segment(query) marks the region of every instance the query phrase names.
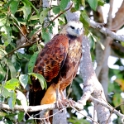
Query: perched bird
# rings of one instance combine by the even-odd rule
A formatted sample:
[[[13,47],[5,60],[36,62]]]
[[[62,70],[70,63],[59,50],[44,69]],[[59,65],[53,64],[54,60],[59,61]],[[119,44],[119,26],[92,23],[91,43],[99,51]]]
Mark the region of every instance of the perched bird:
[[[38,80],[33,78],[32,79],[32,85],[29,92],[29,102],[31,106],[40,105],[46,104],[55,103],[57,99],[56,96],[57,96],[56,92],[58,89],[58,91],[61,95],[61,100],[65,98],[63,94],[63,90],[72,82],[77,72],[82,53],[82,43],[83,27],[82,23],[78,21],[70,21],[64,27],[61,32],[53,37],[50,42],[47,43],[43,49],[39,54],[36,61],[33,71],[42,75],[43,75],[46,80],[47,84],[47,89],[43,91]]]

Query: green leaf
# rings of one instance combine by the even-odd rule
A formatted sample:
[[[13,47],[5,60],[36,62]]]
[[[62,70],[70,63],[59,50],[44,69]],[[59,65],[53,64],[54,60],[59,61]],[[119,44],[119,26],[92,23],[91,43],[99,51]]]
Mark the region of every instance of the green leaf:
[[[75,117],[73,117],[67,120],[73,124],[90,124],[88,121],[83,118],[79,119]]]
[[[9,107],[12,109],[14,108],[16,101],[16,96],[15,92],[11,92],[11,96],[8,100]]]
[[[121,104],[123,100],[122,99],[120,93],[116,93],[115,95],[114,93],[113,102],[114,106],[116,107]]]
[[[98,4],[98,0],[87,0],[91,8],[92,8],[95,12]]]
[[[24,89],[25,89],[28,83],[28,75],[26,74],[22,74],[19,76],[19,80]]]
[[[22,1],[24,5],[21,9],[23,11],[24,15],[24,19],[27,20],[29,15],[30,13],[31,15],[31,6],[27,0],[24,0]]]
[[[68,4],[70,0],[61,0],[60,2],[60,6],[61,10],[63,10],[67,7],[67,3]]]
[[[0,117],[5,117],[7,114],[4,112],[0,111]]]
[[[106,3],[105,2],[104,0],[98,0],[98,5],[102,6]]]
[[[77,12],[80,8],[81,2],[80,0],[76,1],[78,0],[73,0],[75,12],[76,10]]]
[[[0,59],[1,61],[6,54],[7,54],[5,50],[1,49],[0,50]]]
[[[40,18],[36,15],[32,15],[30,18],[30,20],[38,20]]]
[[[123,66],[123,65],[120,58],[114,63],[114,65]]]
[[[19,87],[19,80],[15,78],[12,78],[12,79],[8,81],[4,84],[4,88],[11,90],[16,90],[14,89]]]
[[[30,73],[28,74],[34,77],[35,77],[36,81],[38,79],[43,90],[45,88],[46,90],[47,86],[45,79],[41,74],[35,73]]]
[[[22,121],[24,116],[24,112],[19,111],[21,112],[18,113],[18,121],[21,122]]]
[[[50,40],[50,34],[48,30],[44,30],[43,28],[42,33],[42,37],[46,43],[47,42]]]
[[[123,114],[124,114],[124,102],[120,107]]]
[[[83,11],[81,11],[81,18],[80,19],[83,24],[83,26],[85,30],[85,34],[88,34],[89,33],[89,29],[88,16],[85,10]]]
[[[85,7],[85,0],[81,0],[81,4]]]
[[[41,25],[43,24],[44,20],[48,14],[48,12],[50,9],[49,8],[45,8],[40,14],[40,19],[39,17]]]
[[[15,13],[17,10],[19,2],[19,0],[12,0],[10,4],[10,9],[12,14],[16,14]]]
[[[4,80],[3,79],[5,78],[6,73],[1,65],[0,66],[0,82]]]
[[[1,31],[5,33],[1,33],[2,38],[4,42],[4,45],[7,46],[11,43],[12,39],[11,34],[12,28],[11,28],[9,23],[6,24],[6,25],[1,28]],[[0,23],[0,25],[1,25],[1,24]]]
[[[56,15],[57,14],[61,11],[59,6],[55,6],[54,8],[53,6],[53,11]]]
[[[23,54],[19,52],[15,54],[17,55],[19,59],[23,59],[24,60],[29,61],[30,57],[30,55],[25,53],[26,54]]]
[[[28,64],[28,73],[32,73],[33,71],[34,66],[39,52],[35,52],[30,59],[29,63]]]
[[[12,62],[7,59],[6,59],[4,60],[7,65],[8,66],[11,73],[11,78],[15,78],[16,76],[16,70],[13,64],[14,63],[10,63]]]
[[[72,91],[74,92],[70,93],[74,96],[73,97],[76,101],[80,99],[82,95],[82,90],[80,86],[80,82],[81,84],[83,82],[81,77],[77,76],[79,77],[77,77],[73,80],[72,87]]]
[[[7,122],[4,124],[13,124],[14,121],[15,123],[15,119],[16,113],[13,113],[11,112],[6,115]]]
[[[89,33],[90,46],[90,49],[95,49],[95,43],[97,40],[96,41],[97,36],[96,38],[92,33]]]
[[[6,98],[10,96],[10,92],[8,91],[9,90],[3,87],[1,93],[4,98]]]
[[[34,5],[32,4],[33,3],[28,0],[22,0],[25,1],[28,5],[32,6],[32,7],[36,12],[38,16],[38,11]]]

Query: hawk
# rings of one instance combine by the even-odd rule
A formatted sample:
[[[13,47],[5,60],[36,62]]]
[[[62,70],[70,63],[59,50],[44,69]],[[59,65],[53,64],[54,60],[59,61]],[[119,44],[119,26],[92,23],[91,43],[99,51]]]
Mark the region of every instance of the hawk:
[[[82,43],[83,27],[82,23],[78,21],[71,21],[67,23],[61,31],[61,32],[53,37],[50,42],[48,42],[39,54],[36,61],[33,71],[42,75],[43,75],[46,80],[47,84],[47,89],[43,91],[38,80],[33,78],[32,79],[32,85],[29,92],[29,105],[33,106],[42,104],[40,105],[46,104],[55,103],[57,99],[56,96],[56,90],[58,90],[63,98],[63,91],[73,80],[77,72],[80,61],[82,54]]]

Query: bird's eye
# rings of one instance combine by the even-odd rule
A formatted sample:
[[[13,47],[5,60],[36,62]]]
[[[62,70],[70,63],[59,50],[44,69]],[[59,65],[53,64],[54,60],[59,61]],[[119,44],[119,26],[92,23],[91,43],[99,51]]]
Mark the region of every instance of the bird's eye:
[[[69,26],[73,29],[75,29],[75,27],[71,26]]]

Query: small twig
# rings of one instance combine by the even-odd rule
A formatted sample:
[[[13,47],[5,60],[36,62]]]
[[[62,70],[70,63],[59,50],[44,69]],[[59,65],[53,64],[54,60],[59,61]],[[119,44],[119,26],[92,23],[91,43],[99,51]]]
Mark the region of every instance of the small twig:
[[[72,3],[69,8],[68,8],[61,12],[49,22],[49,23],[45,28],[49,27],[51,23],[52,22],[56,20],[56,19],[67,11],[71,8],[72,8],[73,4],[74,3]],[[41,28],[33,35],[34,36],[41,31]]]
[[[69,8],[68,8],[61,12],[53,19],[52,20],[51,22],[55,21],[55,19],[56,19],[67,11],[72,8],[73,4],[74,3],[72,3]],[[48,24],[48,26],[49,26],[49,25]]]
[[[121,103],[121,104],[115,107],[113,107],[113,109],[110,114],[108,118],[108,121],[111,116],[113,112],[114,114],[114,110],[116,110],[116,108],[121,107],[119,106],[124,105],[124,103]],[[124,115],[119,117],[123,120],[120,121],[124,121]],[[120,113],[119,110],[118,112]],[[107,123],[106,122],[106,124],[107,124]]]
[[[23,33],[19,26],[15,23],[14,24],[19,30],[26,40],[30,43],[30,41],[28,39]]]
[[[41,120],[41,121],[49,118],[54,116],[60,112],[67,108],[68,107],[65,107],[60,110],[51,115],[48,116],[44,118],[29,118],[31,121],[33,119],[37,120]]]
[[[9,56],[15,52],[16,51],[20,49],[20,48],[24,48],[32,45],[38,41],[33,41],[35,42],[29,42],[31,43],[27,42],[23,45],[16,48],[7,54],[7,56]]]
[[[99,123],[95,121],[90,117],[85,115],[78,110],[74,107],[70,105],[70,107],[82,115],[88,118],[94,122],[94,123],[99,124]]]
[[[107,86],[109,84],[105,82],[109,82],[108,81],[108,70],[109,72],[108,67],[108,59],[110,55],[111,49],[110,45],[109,44],[111,43],[112,39],[109,35],[107,38],[106,36],[105,45],[105,50],[103,55],[104,55],[103,59],[104,57],[103,64],[104,62],[102,69],[103,75],[101,77],[101,82],[105,84],[106,83]],[[107,21],[108,25],[108,29],[112,30],[111,29],[112,23],[112,18],[113,4],[114,0],[110,0],[110,5]],[[111,117],[112,113],[110,111],[110,114],[106,122],[106,124],[108,124],[109,120]],[[105,86],[104,89],[106,89]],[[106,94],[108,93],[107,91]]]
[[[30,42],[31,41],[32,41],[36,34],[40,32],[41,28],[34,34],[30,40],[28,40],[19,27],[15,24],[20,31],[23,36],[25,37],[28,42],[27,42],[23,45],[16,48],[7,54],[7,56],[11,55],[12,54],[16,51],[20,49],[20,48],[24,48],[32,45],[38,41]],[[72,3],[69,8],[68,8],[61,12],[51,21],[50,22],[47,26],[46,29],[51,23],[52,22],[56,19],[61,15],[65,13],[67,11],[72,7],[73,3]]]
[[[102,102],[91,96],[90,99],[93,101],[97,102],[97,103],[102,105],[103,106],[107,108],[111,111],[118,115],[119,117],[124,118],[124,115],[118,111],[114,108],[110,106],[109,105]]]

